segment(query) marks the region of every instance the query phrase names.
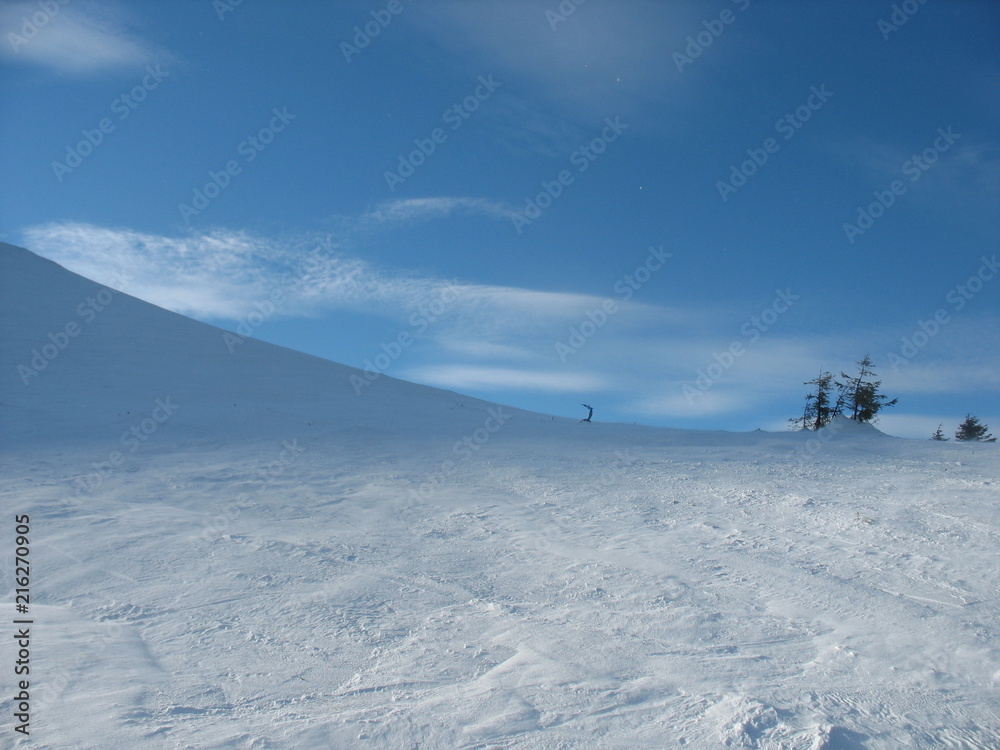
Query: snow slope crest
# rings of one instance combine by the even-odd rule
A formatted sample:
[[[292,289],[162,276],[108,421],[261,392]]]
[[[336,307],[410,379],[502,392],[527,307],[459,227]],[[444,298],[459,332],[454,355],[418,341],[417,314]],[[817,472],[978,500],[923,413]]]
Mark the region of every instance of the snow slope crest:
[[[351,379],[365,376],[365,372],[218,329],[151,305],[127,295],[127,268],[122,273],[123,289],[104,288],[22,248],[0,243],[0,378],[8,437],[14,445],[98,439],[114,426],[154,419],[158,429],[188,443],[238,435],[243,439],[286,437],[290,433],[323,426],[339,429],[409,431],[418,424],[437,425],[429,416],[461,410],[483,416],[488,404],[455,394],[380,376],[359,397]],[[458,434],[477,421],[458,417]],[[152,435],[140,434],[135,438],[144,442]]]

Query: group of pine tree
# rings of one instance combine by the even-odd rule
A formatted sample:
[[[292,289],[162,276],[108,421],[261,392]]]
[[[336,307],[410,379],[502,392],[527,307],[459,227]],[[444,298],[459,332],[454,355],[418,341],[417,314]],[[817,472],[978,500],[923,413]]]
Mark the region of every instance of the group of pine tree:
[[[955,440],[961,441],[995,442],[997,438],[988,433],[988,425],[981,424],[979,419],[971,414],[967,414],[965,419],[959,426],[955,433]],[[946,441],[950,438],[945,437],[942,428],[942,424],[939,424],[937,430],[932,434],[931,439],[941,441]]]
[[[888,400],[887,396],[879,393],[880,381],[872,379],[875,367],[867,354],[858,364],[860,372],[854,377],[842,372],[839,380],[835,380],[831,373],[823,371],[814,379],[804,384],[815,386],[815,392],[807,394],[805,408],[801,417],[789,420],[793,425],[804,429],[817,430],[823,427],[836,417],[843,415],[860,422],[871,422],[883,408],[894,406],[899,399]]]
[[[841,371],[839,381],[829,372],[823,371],[814,379],[803,384],[815,386],[814,392],[808,394],[802,416],[788,421],[800,429],[819,430],[836,417],[844,415],[855,421],[866,423],[872,422],[882,409],[896,405],[898,398],[890,399],[879,392],[881,381],[874,379],[874,364],[867,354],[858,364],[858,375],[851,376]],[[977,417],[968,414],[955,433],[955,439],[959,441],[973,441],[992,442],[997,439],[988,433],[988,426],[981,424]],[[947,440],[940,426],[931,438],[937,440]]]

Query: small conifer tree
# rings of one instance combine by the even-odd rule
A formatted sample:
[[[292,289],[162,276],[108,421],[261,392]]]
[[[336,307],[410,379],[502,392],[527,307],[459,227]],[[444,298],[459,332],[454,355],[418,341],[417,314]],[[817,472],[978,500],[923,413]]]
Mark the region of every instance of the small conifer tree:
[[[820,429],[828,424],[833,415],[830,399],[832,376],[829,372],[821,371],[815,379],[805,382],[806,385],[816,385],[815,392],[807,395],[807,402],[802,421],[803,428],[814,430]]]
[[[980,423],[979,419],[971,414],[967,414],[966,418],[960,425],[955,434],[956,440],[961,441],[995,442],[997,439],[988,433],[988,426]]]
[[[812,401],[813,395],[809,393],[806,397],[802,416],[797,418],[791,418],[787,421],[790,423],[790,429],[795,429],[804,430],[809,429],[809,425],[812,421]]]
[[[858,364],[860,373],[853,378],[842,372],[841,376],[845,382],[836,382],[839,392],[838,399],[833,410],[833,417],[850,410],[849,418],[866,423],[873,421],[883,408],[894,406],[899,399],[887,400],[887,396],[878,392],[881,381],[867,379],[874,374],[874,366],[869,356],[865,356]]]
[[[945,437],[942,428],[943,423],[938,425],[936,430],[931,437],[932,440],[941,441],[946,441],[950,438]]]

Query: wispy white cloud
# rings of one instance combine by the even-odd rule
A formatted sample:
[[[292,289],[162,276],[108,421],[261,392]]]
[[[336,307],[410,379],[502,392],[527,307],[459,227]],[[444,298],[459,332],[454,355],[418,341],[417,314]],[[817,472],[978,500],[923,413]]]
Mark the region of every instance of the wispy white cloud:
[[[540,370],[446,364],[416,368],[403,373],[405,378],[440,387],[462,390],[492,389],[523,390],[564,393],[585,393],[602,389],[608,385],[602,377],[593,374],[571,373],[555,370]]]
[[[994,197],[1000,193],[1000,147],[996,143],[977,141],[969,141],[962,144],[956,151],[949,165],[951,169],[948,177],[954,182],[964,181],[970,172],[975,176],[975,182],[970,186],[980,192],[985,192]]]
[[[709,346],[686,332],[658,342],[656,347],[673,352],[672,364],[667,365],[660,356],[662,377],[657,379],[648,357],[639,352],[633,352],[631,371],[634,381],[628,388],[635,394],[629,403],[628,410],[664,418],[688,419],[749,412],[763,408],[783,398],[808,376],[839,343],[834,339],[818,337],[804,341],[793,335],[774,333],[753,343],[743,338],[743,354],[731,358],[729,345],[733,340],[720,340]],[[802,405],[797,397],[787,405],[793,411]],[[807,392],[803,385],[802,396]]]
[[[991,361],[971,361],[968,356],[956,361],[931,360],[927,361],[913,361],[905,360],[893,370],[889,370],[884,377],[885,386],[896,392],[922,394],[946,392],[963,393],[972,393],[988,391],[1000,391],[1000,370],[994,354]]]
[[[426,36],[454,54],[464,67],[470,66],[495,75],[500,79],[515,78],[519,81],[519,102],[508,98],[507,105],[533,113],[529,121],[531,130],[518,130],[511,147],[532,150],[550,149],[567,136],[566,125],[551,117],[554,104],[560,115],[582,125],[616,115],[646,123],[644,115],[650,103],[678,105],[684,93],[679,72],[670,60],[676,43],[683,46],[685,35],[696,31],[705,11],[694,4],[657,2],[561,4],[538,0],[511,0],[500,3],[432,2],[413,7],[411,18]],[[533,135],[539,140],[534,147],[529,141]],[[675,34],[664,34],[663,29],[673,29]]]
[[[379,269],[362,259],[343,254],[329,238],[309,235],[273,239],[246,232],[222,230],[168,237],[121,228],[107,228],[81,223],[50,223],[23,230],[26,247],[84,276],[110,285],[124,273],[130,278],[128,292],[155,304],[193,317],[238,319],[251,311],[255,302],[279,292],[284,300],[282,312],[292,316],[334,309],[363,310],[405,322],[412,314],[429,307],[447,311],[451,325],[441,328],[441,335],[450,337],[453,346],[472,341],[499,346],[511,345],[501,337],[549,328],[552,341],[562,327],[583,318],[586,311],[602,304],[596,296],[469,283],[414,274],[404,269]]]
[[[444,352],[451,356],[457,356],[465,359],[482,360],[489,360],[520,361],[541,359],[538,354],[523,346],[509,345],[478,340],[444,337],[439,338],[438,342]]]
[[[9,63],[16,62],[44,67],[65,74],[85,76],[108,70],[132,68],[167,59],[168,55],[153,43],[141,37],[129,28],[125,15],[117,5],[107,4],[54,2],[43,4],[18,0],[0,5],[0,58]]]
[[[108,228],[80,223],[51,223],[24,229],[25,245],[33,251],[81,275],[107,285],[120,284],[120,278],[128,279],[126,290],[131,294],[170,310],[197,317],[236,318],[251,309],[254,301],[267,297],[276,283],[270,274],[276,258],[268,245],[243,232],[219,232],[175,238],[143,233],[128,229]]]
[[[750,407],[744,394],[728,393],[723,387],[700,393],[697,397],[689,398],[678,387],[663,394],[651,395],[634,400],[628,407],[630,411],[657,417],[678,418],[687,418],[731,414]]]
[[[482,126],[492,139],[515,155],[540,155],[548,157],[564,157],[592,136],[587,128],[581,127],[546,112],[544,107],[530,103],[525,98],[502,90],[495,95],[493,103],[493,116],[483,121]]]
[[[77,273],[107,285],[124,274],[129,278],[128,293],[176,312],[202,318],[238,319],[252,311],[255,302],[278,295],[283,299],[281,312],[290,315],[311,314],[326,309],[357,309],[402,315],[419,304],[438,300],[452,285],[447,281],[378,270],[364,260],[342,254],[327,238],[300,236],[278,240],[240,231],[218,230],[175,237],[160,236],[121,228],[108,228],[80,223],[53,223],[28,228],[23,233],[27,247]]]
[[[1000,194],[1000,147],[996,143],[979,139],[958,127],[952,128],[946,124],[938,128],[927,130],[925,137],[918,141],[881,140],[860,136],[827,142],[827,147],[833,156],[856,165],[867,173],[870,184],[882,190],[897,179],[903,184],[908,200],[915,200],[932,210],[953,213],[958,206],[964,212],[974,208],[990,219],[994,216],[997,199]],[[987,226],[993,231],[991,221]]]
[[[508,218],[515,212],[502,204],[484,199],[463,197],[433,197],[425,198],[402,199],[381,203],[360,216],[355,223],[360,227],[381,226],[393,226],[442,218],[454,215],[483,215],[491,218],[504,219]]]

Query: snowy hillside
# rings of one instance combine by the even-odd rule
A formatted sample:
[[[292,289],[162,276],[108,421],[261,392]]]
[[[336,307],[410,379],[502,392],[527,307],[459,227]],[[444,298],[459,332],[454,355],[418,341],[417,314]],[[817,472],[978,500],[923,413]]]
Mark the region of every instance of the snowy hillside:
[[[1000,484],[998,445],[904,441],[847,421],[821,433],[708,433],[579,422],[525,412],[381,376],[357,395],[353,369],[223,332],[96,285],[22,249],[0,244],[0,424],[4,552],[0,595],[7,620],[30,617],[30,739],[16,733],[15,638],[2,638],[0,747],[65,748],[798,748],[1000,748]],[[15,612],[14,542],[16,515],[30,516],[30,611]]]

